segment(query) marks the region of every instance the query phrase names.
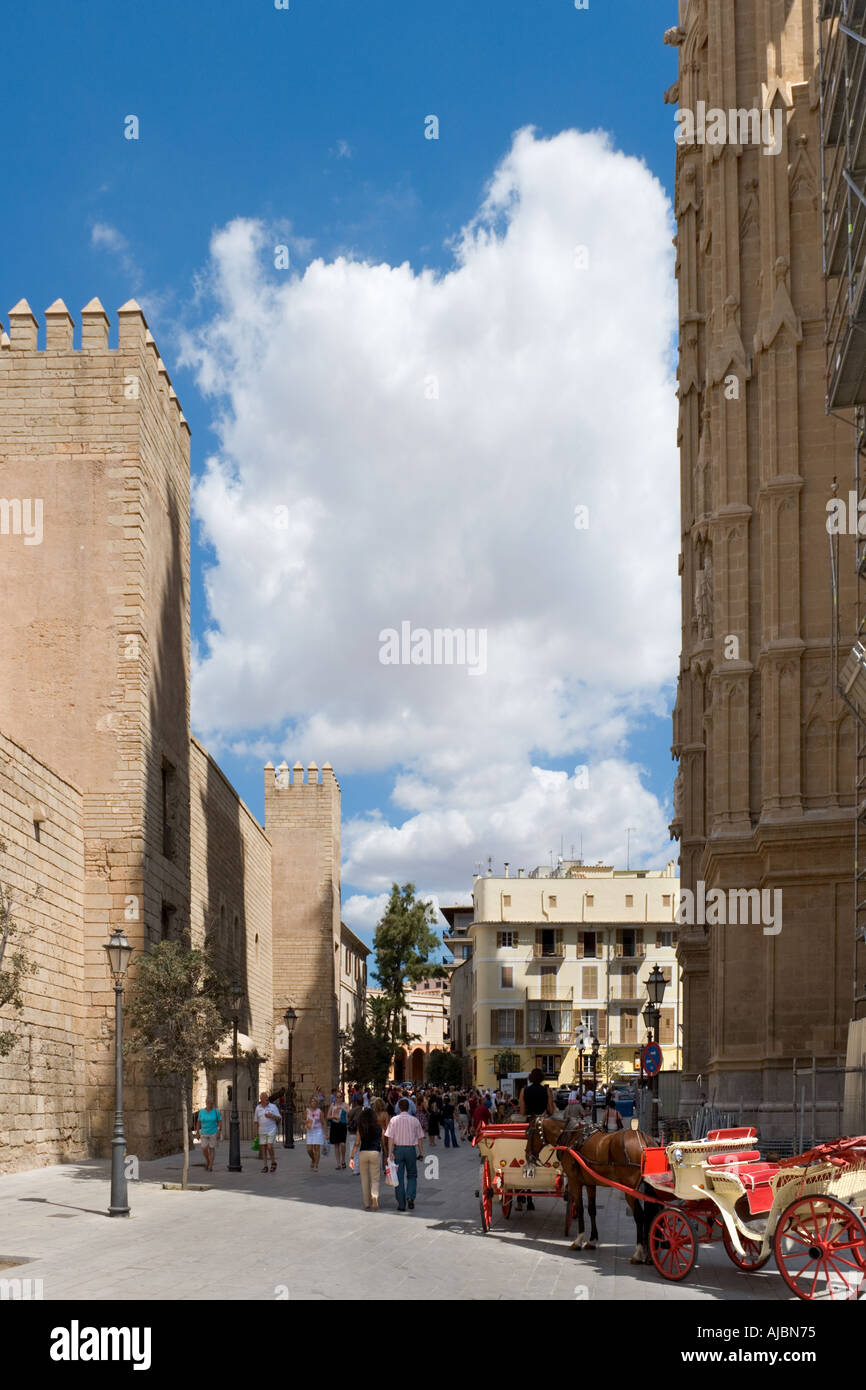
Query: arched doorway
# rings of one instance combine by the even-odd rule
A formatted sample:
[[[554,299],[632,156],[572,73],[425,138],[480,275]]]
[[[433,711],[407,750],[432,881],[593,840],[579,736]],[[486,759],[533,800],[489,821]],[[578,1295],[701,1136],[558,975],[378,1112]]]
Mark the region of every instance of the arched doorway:
[[[413,1083],[421,1083],[424,1079],[424,1074],[425,1052],[423,1048],[418,1047],[413,1050],[411,1061],[412,1071],[411,1079]]]
[[[400,1084],[406,1080],[406,1063],[407,1059],[405,1050],[402,1049],[395,1054],[393,1063],[394,1081]]]

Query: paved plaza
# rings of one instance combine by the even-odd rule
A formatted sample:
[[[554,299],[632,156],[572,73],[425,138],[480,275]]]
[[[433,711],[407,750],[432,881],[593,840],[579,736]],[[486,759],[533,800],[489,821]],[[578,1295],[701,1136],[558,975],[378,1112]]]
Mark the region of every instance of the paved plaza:
[[[481,1234],[477,1199],[478,1159],[471,1145],[448,1151],[437,1145],[438,1175],[425,1178],[420,1164],[416,1210],[398,1214],[392,1190],[382,1186],[380,1213],[364,1212],[360,1200],[360,1181],[350,1170],[335,1172],[333,1158],[323,1158],[319,1174],[312,1174],[305,1148],[277,1149],[278,1172],[265,1175],[246,1143],[242,1150],[243,1173],[227,1173],[228,1146],[220,1145],[215,1173],[206,1176],[198,1149],[194,1150],[189,1181],[211,1183],[208,1192],[163,1190],[161,1183],[180,1180],[180,1155],[141,1164],[140,1179],[129,1184],[130,1219],[108,1218],[108,1163],[91,1161],[0,1177],[0,1261],[13,1257],[29,1261],[1,1276],[40,1279],[45,1300],[153,1299],[290,1300],[317,1299],[504,1300],[683,1300],[782,1299],[787,1293],[772,1261],[758,1275],[739,1274],[719,1246],[701,1248],[697,1267],[683,1284],[666,1283],[652,1267],[630,1266],[635,1231],[623,1198],[615,1192],[599,1192],[597,1221],[603,1245],[595,1252],[571,1252],[564,1237],[564,1202],[538,1198],[535,1211],[503,1220],[497,1203],[491,1233]]]

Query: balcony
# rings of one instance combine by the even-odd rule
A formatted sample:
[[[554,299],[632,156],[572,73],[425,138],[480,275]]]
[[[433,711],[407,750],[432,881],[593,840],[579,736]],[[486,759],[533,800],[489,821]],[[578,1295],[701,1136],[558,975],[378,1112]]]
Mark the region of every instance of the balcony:
[[[533,948],[532,959],[550,961],[565,959],[565,947],[563,942],[560,941],[555,943],[541,943],[537,942],[533,943]]]
[[[536,1031],[530,1030],[528,1034],[528,1042],[534,1045],[564,1046],[569,1047],[573,1045],[574,1039],[574,1034],[573,1030]]]
[[[611,964],[633,964],[643,962],[646,957],[646,945],[627,945],[617,946],[614,954],[611,958]]]
[[[525,995],[527,1003],[543,1003],[549,1006],[572,1008],[574,994],[573,987],[566,988],[558,984],[555,977],[549,989],[544,984],[526,987]]]

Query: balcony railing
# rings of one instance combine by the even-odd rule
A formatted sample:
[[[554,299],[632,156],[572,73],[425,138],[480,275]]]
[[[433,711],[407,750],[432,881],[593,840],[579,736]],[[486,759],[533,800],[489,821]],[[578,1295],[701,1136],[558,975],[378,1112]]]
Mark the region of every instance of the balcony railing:
[[[528,1042],[535,1044],[549,1043],[553,1046],[572,1046],[574,1039],[574,1030],[546,1031],[534,1031],[530,1030],[528,1034]]]
[[[547,960],[564,959],[565,955],[565,947],[563,942],[559,942],[552,944],[543,944],[536,941],[533,945],[533,959],[537,960],[542,959]]]

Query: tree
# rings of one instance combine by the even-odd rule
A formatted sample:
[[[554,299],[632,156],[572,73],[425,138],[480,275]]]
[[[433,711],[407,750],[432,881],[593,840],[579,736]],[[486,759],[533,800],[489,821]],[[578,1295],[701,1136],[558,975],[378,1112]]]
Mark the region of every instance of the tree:
[[[0,1009],[9,1006],[19,1014],[23,1009],[23,983],[25,978],[36,973],[37,965],[29,960],[22,946],[13,944],[19,929],[12,915],[12,893],[6,884],[0,882]],[[0,1030],[0,1058],[7,1056],[12,1050],[21,1035],[15,1029]],[[6,850],[6,844],[0,841],[0,853]]]
[[[375,968],[382,996],[370,1001],[374,1032],[387,1039],[392,1056],[398,1047],[409,1043],[413,1036],[403,1027],[406,1008],[406,985],[413,986],[425,979],[446,977],[447,973],[441,965],[430,961],[430,954],[440,946],[440,939],[432,929],[436,913],[431,903],[415,898],[415,884],[407,883],[400,887],[394,882],[386,910],[376,929],[374,940]]]
[[[182,1189],[187,1187],[189,1160],[189,1130],[188,1092],[196,1072],[211,1065],[231,1016],[229,983],[215,971],[209,949],[190,949],[182,942],[163,941],[141,958],[127,1006],[128,1035],[124,1045],[124,1052],[144,1052],[155,1078],[174,1084],[180,1094],[183,1131],[183,1152]]]
[[[508,1049],[496,1053],[493,1059],[494,1070],[500,1082],[511,1072],[520,1072],[521,1063],[520,1054]]]
[[[462,1084],[465,1065],[464,1059],[460,1056],[449,1051],[435,1050],[428,1056],[426,1068],[426,1079],[430,1084],[440,1086],[458,1086]]]
[[[388,1078],[392,1053],[387,1038],[371,1029],[366,1019],[360,1019],[348,1027],[349,1036],[344,1053],[344,1079],[349,1079],[361,1084],[372,1083],[378,1091],[383,1087]]]

